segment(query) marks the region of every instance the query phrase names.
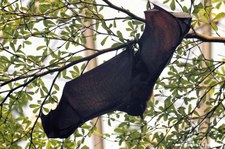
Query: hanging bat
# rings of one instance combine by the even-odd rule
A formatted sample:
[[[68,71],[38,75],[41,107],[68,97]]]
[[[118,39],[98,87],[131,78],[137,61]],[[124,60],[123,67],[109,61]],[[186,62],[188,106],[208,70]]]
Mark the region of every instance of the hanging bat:
[[[114,111],[122,111],[133,116],[142,116],[146,108],[147,102],[151,96],[156,81],[163,70],[170,60],[176,48],[190,28],[191,17],[188,15],[179,13],[172,14],[157,6],[153,9],[145,12],[145,29],[139,41],[139,50],[135,53],[132,46],[128,45],[126,50],[109,60],[88,72],[66,83],[61,99],[56,109],[49,112],[48,115],[41,114],[42,124],[45,132],[49,138],[65,138],[71,135],[76,129],[87,121],[103,114]]]

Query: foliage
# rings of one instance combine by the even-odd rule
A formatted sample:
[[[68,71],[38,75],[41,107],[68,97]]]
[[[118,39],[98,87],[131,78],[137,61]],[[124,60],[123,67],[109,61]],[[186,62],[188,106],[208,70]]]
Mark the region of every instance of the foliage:
[[[126,47],[129,42],[136,43],[139,38],[144,27],[143,19],[133,14],[124,8],[117,6],[106,0],[66,0],[62,1],[56,0],[40,0],[18,1],[2,0],[0,4],[0,84],[0,143],[3,148],[78,148],[86,149],[90,147],[84,142],[94,133],[100,133],[92,123],[85,124],[70,137],[66,139],[47,139],[40,122],[40,110],[48,112],[58,101],[63,87],[62,83],[77,77],[82,73],[91,59],[106,52],[113,51]],[[225,104],[224,100],[225,72],[225,59],[208,59],[202,54],[201,39],[186,38],[179,46],[168,68],[161,76],[156,85],[154,97],[148,102],[148,106],[143,119],[116,112],[106,114],[102,117],[107,123],[107,127],[112,127],[115,131],[101,134],[104,139],[113,141],[121,148],[156,148],[199,148],[213,144],[205,144],[205,139],[215,142],[217,147],[224,147],[225,137]],[[164,0],[164,4],[170,6],[171,10],[178,8],[193,15],[192,31],[199,32],[203,25],[210,26],[216,36],[221,37],[221,27],[218,22],[225,17],[225,13],[220,11],[224,8],[224,0],[216,0],[199,2],[194,0],[190,5],[183,0]],[[99,50],[89,48],[85,45],[87,36],[83,32],[88,29],[93,30],[93,38],[99,45]],[[106,11],[120,12],[118,16],[104,17]],[[88,50],[95,51],[94,55],[85,58],[82,52]],[[204,113],[200,112],[202,105],[205,105]],[[145,6],[150,7],[147,0]],[[89,26],[87,22],[92,22]],[[117,127],[113,127],[117,123]]]

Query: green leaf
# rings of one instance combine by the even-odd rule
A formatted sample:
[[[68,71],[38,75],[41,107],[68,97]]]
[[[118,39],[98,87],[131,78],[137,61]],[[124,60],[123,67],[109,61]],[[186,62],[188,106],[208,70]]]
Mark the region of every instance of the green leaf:
[[[102,25],[103,29],[105,29],[109,35],[111,32],[111,31],[107,25],[106,26],[106,22],[102,21]]]
[[[70,42],[67,42],[65,47],[68,51],[70,44]]]
[[[213,30],[218,31],[218,27],[217,26],[214,22],[212,22],[210,23],[213,29]]]
[[[10,42],[10,46],[13,50],[14,52],[15,50],[15,46],[13,42]]]
[[[114,48],[119,46],[123,43],[115,43],[110,47]]]
[[[213,20],[217,20],[221,19],[225,17],[225,12],[223,12],[216,14],[216,15],[213,19]]]
[[[47,47],[45,46],[38,46],[36,49],[37,51],[42,49]]]
[[[116,22],[116,20],[114,20],[113,23],[113,27],[116,28],[117,27]]]
[[[122,33],[119,31],[117,31],[117,35],[120,41],[124,41],[124,39]]]
[[[34,108],[33,113],[37,113],[40,108],[38,107],[39,108]]]
[[[43,3],[39,4],[39,10],[43,13],[49,10],[50,10],[50,4],[48,3]]]
[[[102,5],[99,9],[99,12],[103,10],[104,8]]]
[[[170,6],[171,10],[175,10],[176,6],[175,7],[175,2],[176,1],[172,0],[170,4]]]
[[[49,113],[49,109],[44,107],[43,108],[44,112]]]
[[[130,20],[128,23],[128,24],[131,29],[134,30],[134,29],[133,22],[132,24]]]
[[[48,27],[53,26],[55,26],[55,23],[53,21],[49,20],[44,20],[43,22],[44,26]]]
[[[54,84],[54,88],[58,91],[59,91],[59,86],[56,84]]]
[[[25,43],[23,44],[31,45],[32,43],[33,42],[27,40],[23,42]]]
[[[47,87],[43,86],[42,88],[45,93],[48,93],[48,91]]]
[[[102,47],[103,46],[108,38],[108,36],[106,36],[101,42]]]
[[[183,115],[186,115],[185,110],[185,108],[183,107],[179,107],[178,110],[179,113]]]
[[[29,107],[32,108],[36,108],[40,106],[41,105],[35,104],[30,104]]]

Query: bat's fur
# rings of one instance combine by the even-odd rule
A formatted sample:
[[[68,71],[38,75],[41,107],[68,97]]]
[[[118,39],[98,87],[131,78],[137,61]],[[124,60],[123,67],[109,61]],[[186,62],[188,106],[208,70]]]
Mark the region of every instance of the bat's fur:
[[[156,81],[163,70],[169,62],[176,48],[180,43],[184,36],[188,31],[190,27],[191,17],[178,18],[168,12],[155,5],[155,9],[145,12],[146,20],[146,24],[144,32],[139,41],[140,50],[135,53],[131,46],[128,45],[127,49],[113,58],[99,66],[75,79],[66,83],[64,88],[62,97],[58,106],[55,110],[53,110],[47,115],[42,114],[41,116],[43,127],[48,137],[53,138],[65,138],[71,135],[77,127],[81,126],[82,124],[91,119],[106,113],[118,110],[128,113],[130,115],[143,117],[143,114],[146,108],[147,102],[151,95]]]

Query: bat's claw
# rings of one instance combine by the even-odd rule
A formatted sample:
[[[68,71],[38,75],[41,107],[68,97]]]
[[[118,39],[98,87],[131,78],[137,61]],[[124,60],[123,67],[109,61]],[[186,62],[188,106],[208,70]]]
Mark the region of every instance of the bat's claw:
[[[143,114],[141,115],[140,115],[142,122],[144,119]]]

